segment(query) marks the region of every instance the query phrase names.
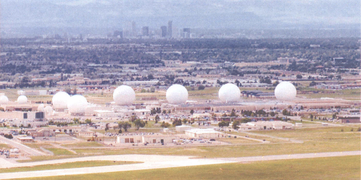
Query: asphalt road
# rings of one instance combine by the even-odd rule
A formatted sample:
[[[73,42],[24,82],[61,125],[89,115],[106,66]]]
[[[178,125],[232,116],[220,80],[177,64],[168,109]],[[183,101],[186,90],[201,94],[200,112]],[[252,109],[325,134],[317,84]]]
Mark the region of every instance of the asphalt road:
[[[145,163],[123,165],[105,166],[93,167],[75,168],[69,169],[47,170],[23,172],[5,173],[0,173],[0,179],[11,179],[22,178],[55,176],[87,174],[94,173],[103,173],[123,171],[154,169],[178,167],[191,166],[205,165],[229,163],[263,161],[275,160],[296,159],[343,156],[361,155],[361,151],[346,151],[344,152],[328,152],[318,153],[296,154],[275,155],[265,156],[240,157],[234,158],[224,158],[202,159],[190,159],[193,157],[187,156],[176,156],[154,155],[120,155],[100,156],[96,156],[76,158],[54,160],[38,162],[20,163],[13,163],[9,162],[4,159],[0,159],[1,168],[30,166],[51,164],[71,162],[81,161],[102,160],[127,161],[140,161]]]
[[[14,140],[8,139],[2,136],[0,136],[0,141],[2,141],[13,147],[17,148],[23,153],[27,153],[31,155],[32,156],[38,156],[47,155],[47,154],[42,152],[35,149],[33,149],[29,147]]]

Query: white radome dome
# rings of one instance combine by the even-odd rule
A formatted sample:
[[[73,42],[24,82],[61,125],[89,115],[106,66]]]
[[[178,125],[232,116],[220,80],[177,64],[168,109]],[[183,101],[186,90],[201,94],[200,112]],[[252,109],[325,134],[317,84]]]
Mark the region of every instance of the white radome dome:
[[[88,103],[87,104],[87,100],[84,96],[80,95],[75,95],[70,97],[68,102],[67,105],[68,111],[72,114],[84,114]]]
[[[169,103],[174,104],[178,104],[185,103],[187,101],[188,97],[188,93],[187,89],[183,86],[178,84],[174,84],[167,89],[166,94],[166,98]]]
[[[236,102],[240,100],[240,96],[241,94],[240,89],[235,85],[230,83],[226,83],[228,84],[223,85],[219,90],[218,94],[219,98],[222,102],[227,102],[225,103],[232,102]]]
[[[278,84],[275,89],[275,95],[278,100],[282,100],[284,101],[291,100],[295,98],[297,94],[297,91],[295,87],[292,83],[284,81]]]
[[[52,100],[53,106],[56,109],[65,109],[67,108],[67,104],[70,98],[70,95],[68,93],[64,92],[58,92],[53,96]]]
[[[23,104],[27,103],[28,100],[26,96],[25,95],[21,95],[17,98],[17,102],[21,104]]]
[[[0,104],[4,104],[8,103],[9,100],[7,96],[4,95],[0,97]]]
[[[40,104],[38,107],[37,111],[43,112],[44,110],[45,105],[44,104]]]
[[[47,114],[52,114],[53,112],[53,108],[51,106],[47,106],[44,108],[44,112]]]
[[[135,100],[135,93],[133,89],[129,86],[125,85],[121,85],[114,90],[113,95],[113,100],[114,100],[116,104],[121,105],[132,105]]]

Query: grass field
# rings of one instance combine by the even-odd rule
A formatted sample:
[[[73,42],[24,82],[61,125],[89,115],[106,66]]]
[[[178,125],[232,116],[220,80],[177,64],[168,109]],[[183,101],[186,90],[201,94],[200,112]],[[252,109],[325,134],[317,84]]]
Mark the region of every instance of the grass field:
[[[16,172],[29,171],[45,170],[58,169],[78,168],[83,167],[89,167],[102,166],[119,165],[136,163],[140,163],[139,162],[135,162],[117,161],[83,161],[85,162],[80,162],[64,163],[60,164],[44,165],[29,167],[10,168],[4,169],[0,169],[0,173]]]
[[[233,144],[250,144],[261,143],[253,140],[252,140],[241,138],[225,138],[223,139],[219,139],[219,141],[226,142]]]
[[[65,149],[57,148],[48,148],[46,149],[53,152],[55,156],[60,155],[71,155],[75,154]]]
[[[361,98],[360,93],[361,93],[360,89],[346,89],[344,90],[337,90],[333,91],[336,93],[324,93],[323,94],[322,89],[320,93],[312,94],[302,94],[299,96],[304,96],[307,98],[319,98],[323,97],[336,98],[341,98],[351,100],[360,100]],[[316,90],[319,91],[321,90]]]
[[[78,143],[69,144],[61,145],[65,147],[71,147],[69,148],[74,147],[100,147],[104,146],[103,144],[96,142],[76,142]]]
[[[5,148],[9,148],[11,147],[6,144],[4,144],[0,143],[0,149]]]
[[[218,179],[237,180],[241,179],[244,180],[275,180],[286,180],[290,179],[294,180],[317,179],[348,180],[356,180],[360,179],[360,156],[347,156],[345,157],[317,158],[311,159],[287,160],[271,161],[248,163],[244,164],[240,163],[187,167],[148,170],[95,174],[64,176],[55,177],[35,178],[42,180],[66,180],[70,179],[87,180],[98,180],[102,179],[113,180],[117,180],[121,179],[125,180],[129,179],[146,180],[172,179],[207,180],[220,180]]]
[[[114,149],[102,148],[74,147],[73,150],[77,152],[77,155],[71,155],[69,151],[64,152],[54,151],[61,156],[48,157],[50,156],[44,156],[32,157],[32,161],[46,160],[53,158],[63,158],[90,155],[104,155],[127,154],[148,154],[171,155],[186,155],[202,157],[241,157],[248,156],[271,155],[303,153],[329,152],[344,151],[353,151],[360,150],[361,146],[360,145],[361,134],[357,130],[356,126],[352,127],[332,127],[313,128],[290,130],[281,131],[277,130],[271,131],[253,131],[255,133],[285,138],[290,138],[303,141],[305,143],[291,143],[287,141],[271,138],[255,135],[247,135],[250,137],[269,140],[271,143],[264,144],[258,143],[247,143],[242,140],[230,140],[235,145],[215,146],[206,146],[202,147],[190,146],[163,147],[133,148]],[[244,132],[238,135],[245,136]],[[350,131],[353,127],[354,131]],[[243,141],[241,142],[234,142],[235,141]],[[340,132],[342,128],[344,131]]]

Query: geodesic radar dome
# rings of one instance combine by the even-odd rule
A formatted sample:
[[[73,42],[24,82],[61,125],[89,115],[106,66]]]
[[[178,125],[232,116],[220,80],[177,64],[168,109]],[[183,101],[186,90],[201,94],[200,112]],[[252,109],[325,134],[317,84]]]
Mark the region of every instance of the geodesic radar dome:
[[[70,97],[68,102],[67,105],[68,111],[72,114],[84,114],[88,103],[87,104],[87,100],[84,96],[80,95],[75,95]]]
[[[68,93],[64,92],[58,92],[53,96],[52,100],[53,106],[56,109],[65,109],[67,108],[67,104],[70,98],[70,95]]]
[[[26,96],[24,95],[22,95],[17,98],[17,102],[20,104],[24,104],[27,103],[28,100]]]
[[[45,107],[45,105],[44,104],[40,104],[38,107],[37,111],[43,112]]]
[[[121,105],[132,105],[135,100],[135,93],[133,89],[129,86],[125,85],[121,85],[114,90],[113,95],[113,100],[114,100],[116,104]]]
[[[183,86],[178,84],[174,84],[167,89],[166,96],[167,101],[172,104],[178,104],[185,103],[187,101],[188,97],[188,93],[187,89]]]
[[[241,94],[240,90],[236,85],[229,83],[224,85],[219,89],[219,90],[218,94],[219,98],[222,102],[227,102],[225,103],[232,102],[236,102],[240,100],[240,94]]]
[[[295,87],[292,83],[288,82],[282,82],[278,84],[275,89],[275,95],[278,100],[289,101],[287,100],[292,100],[296,97],[297,93],[297,91]]]
[[[0,104],[4,104],[8,103],[9,100],[7,96],[4,95],[0,97]]]

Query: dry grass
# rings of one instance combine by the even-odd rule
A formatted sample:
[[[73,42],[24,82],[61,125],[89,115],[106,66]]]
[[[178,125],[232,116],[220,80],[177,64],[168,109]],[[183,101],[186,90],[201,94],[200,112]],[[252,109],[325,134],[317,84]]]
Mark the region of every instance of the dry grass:
[[[255,180],[272,180],[276,179],[281,180],[286,180],[291,179],[295,180],[314,179],[327,179],[338,180],[353,179],[355,180],[360,179],[360,156],[348,156],[346,157],[316,158],[312,159],[285,160],[273,161],[257,162],[244,164],[238,163],[200,166],[146,170],[122,172],[106,173],[82,175],[61,176],[55,177],[35,178],[42,180],[66,180],[70,179],[87,180],[99,180],[103,179],[112,180],[125,180],[129,179],[148,180],[173,179],[186,180],[190,179],[209,180],[227,179],[228,180]]]

